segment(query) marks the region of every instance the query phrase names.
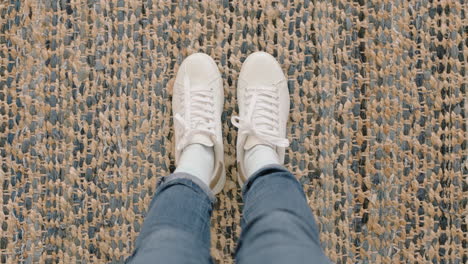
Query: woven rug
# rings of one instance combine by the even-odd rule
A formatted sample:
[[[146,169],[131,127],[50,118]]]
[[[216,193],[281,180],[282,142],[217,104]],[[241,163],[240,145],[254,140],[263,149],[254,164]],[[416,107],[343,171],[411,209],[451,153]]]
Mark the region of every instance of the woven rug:
[[[223,76],[225,93],[224,139],[228,181],[218,200],[212,219],[212,254],[217,263],[231,263],[240,231],[239,223],[243,202],[236,180],[235,151],[236,131],[228,119],[237,112],[235,92],[240,66],[250,53],[261,50],[271,53],[278,59],[287,75],[291,101],[291,112],[288,128],[291,145],[287,153],[286,165],[301,180],[318,223],[323,248],[332,261],[338,263],[468,263],[467,77],[467,5],[465,0],[363,1],[330,0],[326,1],[224,1],[176,2],[149,0],[5,0],[0,2],[0,154],[0,263],[121,263],[133,250],[158,178],[174,170],[173,124],[170,103],[175,74],[182,60],[193,52],[205,52],[215,59]]]

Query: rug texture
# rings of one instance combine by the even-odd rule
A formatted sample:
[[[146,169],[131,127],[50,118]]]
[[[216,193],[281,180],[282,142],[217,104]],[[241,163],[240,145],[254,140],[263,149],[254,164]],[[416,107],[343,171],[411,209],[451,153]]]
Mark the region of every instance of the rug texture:
[[[291,114],[287,129],[291,142],[285,165],[300,178],[319,226],[323,249],[334,263],[467,263],[468,259],[467,66],[467,0],[286,1],[230,1],[84,0],[2,0],[0,6],[0,263],[121,263],[133,250],[158,179],[174,170],[173,122],[171,116],[171,97],[175,74],[184,58],[194,52],[204,52],[215,58],[224,79],[225,109],[222,117],[228,181],[218,200],[212,219],[212,255],[217,263],[233,263],[233,254],[241,230],[239,226],[243,203],[236,179],[235,152],[236,130],[228,120],[239,111],[236,105],[236,83],[242,63],[253,51],[263,50],[276,57],[287,75],[291,101]]]

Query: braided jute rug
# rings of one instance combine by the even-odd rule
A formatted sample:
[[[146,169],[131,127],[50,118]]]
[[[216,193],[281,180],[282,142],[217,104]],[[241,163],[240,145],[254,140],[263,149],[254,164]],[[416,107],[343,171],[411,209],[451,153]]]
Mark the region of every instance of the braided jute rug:
[[[230,1],[84,0],[1,0],[0,5],[0,263],[122,263],[133,249],[158,179],[174,170],[173,122],[171,116],[171,97],[175,74],[182,60],[193,52],[205,52],[215,59],[223,76],[225,93],[224,138],[228,181],[218,200],[212,219],[212,253],[217,263],[231,263],[240,230],[239,223],[243,201],[236,181],[235,150],[236,131],[228,119],[237,112],[235,91],[240,67],[250,53],[261,50],[271,53],[278,59],[287,75],[291,101],[291,112],[288,128],[291,145],[287,153],[286,165],[301,180],[318,223],[323,248],[332,261],[338,263],[467,263],[468,259],[467,66],[467,0],[357,0]]]

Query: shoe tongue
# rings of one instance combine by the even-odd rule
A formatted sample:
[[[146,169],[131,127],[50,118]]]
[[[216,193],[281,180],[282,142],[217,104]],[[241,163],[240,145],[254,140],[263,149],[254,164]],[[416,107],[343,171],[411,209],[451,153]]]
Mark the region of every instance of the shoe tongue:
[[[273,148],[273,145],[269,144],[259,140],[256,136],[249,135],[251,136],[248,136],[244,145],[244,150],[248,150],[252,148],[257,145],[265,145],[269,146]]]
[[[213,140],[212,142],[211,138],[206,135],[201,134],[198,134],[194,135],[190,141],[190,142],[187,143],[187,145],[194,144],[201,144],[207,147],[213,147],[214,145]]]

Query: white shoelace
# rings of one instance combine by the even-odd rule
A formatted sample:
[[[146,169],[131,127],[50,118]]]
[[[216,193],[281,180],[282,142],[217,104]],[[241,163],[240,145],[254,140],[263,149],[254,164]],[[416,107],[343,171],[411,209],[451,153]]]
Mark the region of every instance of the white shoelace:
[[[233,116],[230,121],[239,129],[239,133],[246,136],[255,136],[258,140],[267,144],[279,147],[285,147],[289,146],[289,140],[279,136],[280,132],[279,131],[278,117],[279,113],[279,97],[276,91],[276,87],[268,86],[257,86],[246,90],[254,92],[249,92],[245,95],[250,98],[250,102],[247,104],[248,108],[244,119],[242,119],[238,116]]]
[[[192,139],[197,134],[207,135],[206,136],[211,139],[216,138],[214,116],[214,104],[212,90],[190,91],[190,82],[189,77],[185,76],[183,85],[185,90],[184,95],[184,118],[179,112],[174,116],[174,120],[183,130],[183,134],[177,147],[177,151],[183,149]],[[208,83],[208,87],[218,79],[216,79]]]

